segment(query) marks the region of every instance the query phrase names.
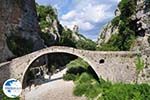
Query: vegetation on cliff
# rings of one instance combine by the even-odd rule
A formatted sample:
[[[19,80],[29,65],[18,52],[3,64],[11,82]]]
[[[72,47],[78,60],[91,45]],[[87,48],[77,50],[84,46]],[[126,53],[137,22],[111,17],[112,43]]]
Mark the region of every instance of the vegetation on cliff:
[[[37,10],[39,18],[39,22],[41,29],[41,30],[45,30],[47,27],[48,31],[43,32],[42,31],[41,36],[47,46],[58,45],[63,46],[67,46],[76,48],[80,49],[95,50],[96,48],[96,43],[89,39],[88,39],[76,32],[73,33],[73,31],[69,29],[65,29],[59,22],[57,16],[57,11],[53,8],[50,6],[41,6],[37,5]],[[76,40],[73,36],[73,34],[77,34],[75,35],[79,37],[79,40]],[[57,38],[57,40],[51,39],[53,38],[50,38],[54,36],[51,36],[55,34]],[[54,21],[58,22],[54,24]],[[57,30],[56,28],[57,26]],[[56,42],[53,42],[54,41]]]
[[[37,10],[39,18],[38,21],[39,19],[40,25],[40,26],[42,29],[46,27],[52,26],[52,20],[53,22],[56,18],[57,20],[57,16],[54,10],[51,6],[38,6],[37,4]],[[46,21],[46,18],[48,14],[50,19],[48,20],[51,20],[51,23]]]
[[[130,49],[134,43],[135,40],[137,35],[139,35],[135,32],[137,31],[136,23],[137,22],[132,20],[132,16],[135,15],[136,11],[136,0],[122,0],[119,4],[118,6],[121,13],[121,14],[113,19],[111,23],[112,23],[112,26],[118,26],[118,33],[115,34],[111,36],[111,37],[107,43],[103,44],[102,45],[98,50],[103,50],[110,51],[108,50],[117,51],[126,51],[130,50]]]

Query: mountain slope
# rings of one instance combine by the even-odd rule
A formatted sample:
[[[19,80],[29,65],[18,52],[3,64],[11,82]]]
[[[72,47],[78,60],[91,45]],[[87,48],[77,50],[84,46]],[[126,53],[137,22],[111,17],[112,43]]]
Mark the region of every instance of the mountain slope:
[[[73,29],[73,30],[68,29],[70,28],[64,27],[62,26],[59,21],[57,15],[57,10],[50,6],[45,6],[37,5],[37,9],[39,18],[39,24],[41,28],[42,32],[41,31],[41,36],[47,46],[57,45],[64,46],[68,46],[77,48],[82,49],[95,50],[96,48],[96,43],[91,40],[86,38],[78,32],[79,28],[76,24]]]
[[[99,50],[119,50],[117,51],[124,50],[139,50],[147,48],[150,46],[150,43],[148,43],[150,39],[149,35],[150,35],[150,13],[150,4],[149,0],[123,0],[119,3],[118,8],[115,13],[116,17],[109,23],[106,25],[100,34],[100,35],[97,42],[99,46]]]

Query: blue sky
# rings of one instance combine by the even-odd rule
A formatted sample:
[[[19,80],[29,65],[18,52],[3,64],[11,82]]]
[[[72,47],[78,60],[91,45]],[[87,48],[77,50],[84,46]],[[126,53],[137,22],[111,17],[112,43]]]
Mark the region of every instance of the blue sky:
[[[120,0],[36,0],[37,3],[41,5],[51,5],[57,9],[58,14],[58,18],[63,26],[67,26],[68,28],[72,29],[74,25],[78,25],[79,27],[79,32],[84,35],[84,36],[93,40],[97,40],[99,34],[102,27],[111,20],[114,16],[114,12]]]

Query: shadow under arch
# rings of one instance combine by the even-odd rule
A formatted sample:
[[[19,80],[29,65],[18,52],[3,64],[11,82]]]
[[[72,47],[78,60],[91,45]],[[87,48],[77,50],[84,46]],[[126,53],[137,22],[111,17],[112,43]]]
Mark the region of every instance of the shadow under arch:
[[[60,53],[64,54],[68,54],[76,57],[79,58],[83,59],[83,60],[89,64],[88,70],[89,69],[90,69],[90,73],[91,71],[94,76],[94,79],[95,77],[98,81],[98,75],[91,63],[85,58],[80,55],[72,53],[70,53],[63,51],[65,52],[50,52],[39,55],[35,57],[30,61],[29,62],[28,66],[26,68],[23,73],[22,78],[21,77],[22,81],[21,79],[23,89],[25,89],[27,85],[26,82],[26,80],[28,76],[27,77],[28,73],[28,72],[31,66],[34,62],[35,61],[41,57],[46,55],[55,54],[62,54]]]

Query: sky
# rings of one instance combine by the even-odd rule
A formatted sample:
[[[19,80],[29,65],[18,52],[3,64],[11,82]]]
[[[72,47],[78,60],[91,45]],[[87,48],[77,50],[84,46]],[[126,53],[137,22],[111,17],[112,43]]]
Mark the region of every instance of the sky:
[[[114,17],[114,12],[117,7],[118,4],[120,0],[36,0],[36,2],[40,5],[51,5],[55,8],[57,9],[58,17],[58,18],[60,22],[63,26],[67,26],[68,28],[73,29],[74,24],[75,25],[79,26],[79,32],[84,35],[84,36],[93,40],[96,41],[98,37],[101,30],[104,26],[106,24]]]

